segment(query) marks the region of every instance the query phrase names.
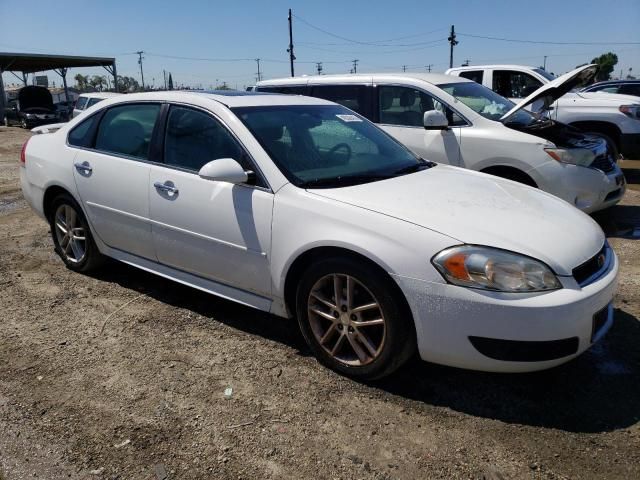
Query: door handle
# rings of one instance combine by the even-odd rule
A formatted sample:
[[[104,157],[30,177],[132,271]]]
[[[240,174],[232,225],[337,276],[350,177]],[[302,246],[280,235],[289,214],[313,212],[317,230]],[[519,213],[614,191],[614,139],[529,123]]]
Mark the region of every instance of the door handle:
[[[82,163],[76,162],[74,165],[77,171],[81,174],[87,175],[91,174],[93,169],[92,168],[88,161],[83,161]]]
[[[164,192],[172,196],[178,194],[179,192],[178,187],[177,189],[173,183],[174,182],[167,181],[164,183],[157,181],[155,182],[154,183],[154,187],[158,190],[162,192]]]

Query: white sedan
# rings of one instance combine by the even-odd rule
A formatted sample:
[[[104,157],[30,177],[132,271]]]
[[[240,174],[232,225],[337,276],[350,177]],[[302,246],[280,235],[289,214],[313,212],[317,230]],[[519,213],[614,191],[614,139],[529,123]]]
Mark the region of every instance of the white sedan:
[[[25,198],[50,225],[56,251],[68,268],[82,273],[97,267],[106,256],[237,302],[285,317],[295,317],[312,351],[322,363],[346,375],[364,379],[379,378],[394,371],[417,350],[423,360],[477,370],[510,372],[543,369],[569,361],[604,336],[613,321],[612,301],[618,269],[617,258],[593,220],[564,201],[530,187],[496,177],[422,160],[367,120],[343,107],[321,99],[269,94],[160,92],[128,95],[105,100],[55,132],[33,136],[22,149],[20,175]]]

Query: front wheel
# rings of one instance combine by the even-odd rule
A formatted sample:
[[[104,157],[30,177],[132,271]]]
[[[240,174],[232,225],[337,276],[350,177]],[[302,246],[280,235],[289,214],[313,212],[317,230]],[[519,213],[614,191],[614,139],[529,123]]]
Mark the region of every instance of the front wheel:
[[[297,315],[302,333],[314,354],[321,363],[343,374],[362,380],[373,380],[389,375],[409,359],[416,347],[415,329],[410,312],[391,279],[368,264],[348,258],[335,257],[314,263],[303,275],[297,293]]]
[[[78,272],[87,272],[95,269],[103,263],[104,257],[99,251],[94,241],[87,221],[79,205],[67,193],[59,196],[53,201],[49,220],[52,237],[56,252],[61,258],[67,267]]]

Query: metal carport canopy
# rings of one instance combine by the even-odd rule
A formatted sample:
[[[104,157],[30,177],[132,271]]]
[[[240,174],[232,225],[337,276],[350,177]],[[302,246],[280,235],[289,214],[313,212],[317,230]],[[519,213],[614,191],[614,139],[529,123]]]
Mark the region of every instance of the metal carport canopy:
[[[66,96],[68,101],[68,95],[66,83],[66,74],[68,68],[86,67],[104,67],[114,78],[114,87],[117,92],[117,75],[115,58],[103,57],[93,57],[75,56],[0,52],[0,121],[4,116],[5,93],[1,75],[6,71],[23,73],[23,79],[25,74],[33,73],[41,71],[53,70],[57,73],[62,76]]]

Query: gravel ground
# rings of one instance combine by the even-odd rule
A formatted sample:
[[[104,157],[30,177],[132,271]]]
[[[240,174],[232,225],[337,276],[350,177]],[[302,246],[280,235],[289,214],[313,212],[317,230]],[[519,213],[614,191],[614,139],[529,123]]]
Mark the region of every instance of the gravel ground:
[[[470,372],[413,361],[388,380],[366,385],[341,377],[319,366],[306,350],[295,323],[243,307],[114,262],[94,276],[71,273],[54,254],[48,226],[31,212],[19,193],[17,157],[28,132],[0,126],[0,416],[0,480],[31,478],[180,479],[297,479],[301,478],[358,479],[466,478],[483,479],[640,478],[640,241],[628,238],[631,226],[640,226],[640,192],[630,189],[621,205],[596,216],[621,259],[620,288],[615,300],[615,325],[604,341],[577,359],[561,367],[536,374],[502,375]],[[638,184],[640,164],[629,163],[626,176]]]

